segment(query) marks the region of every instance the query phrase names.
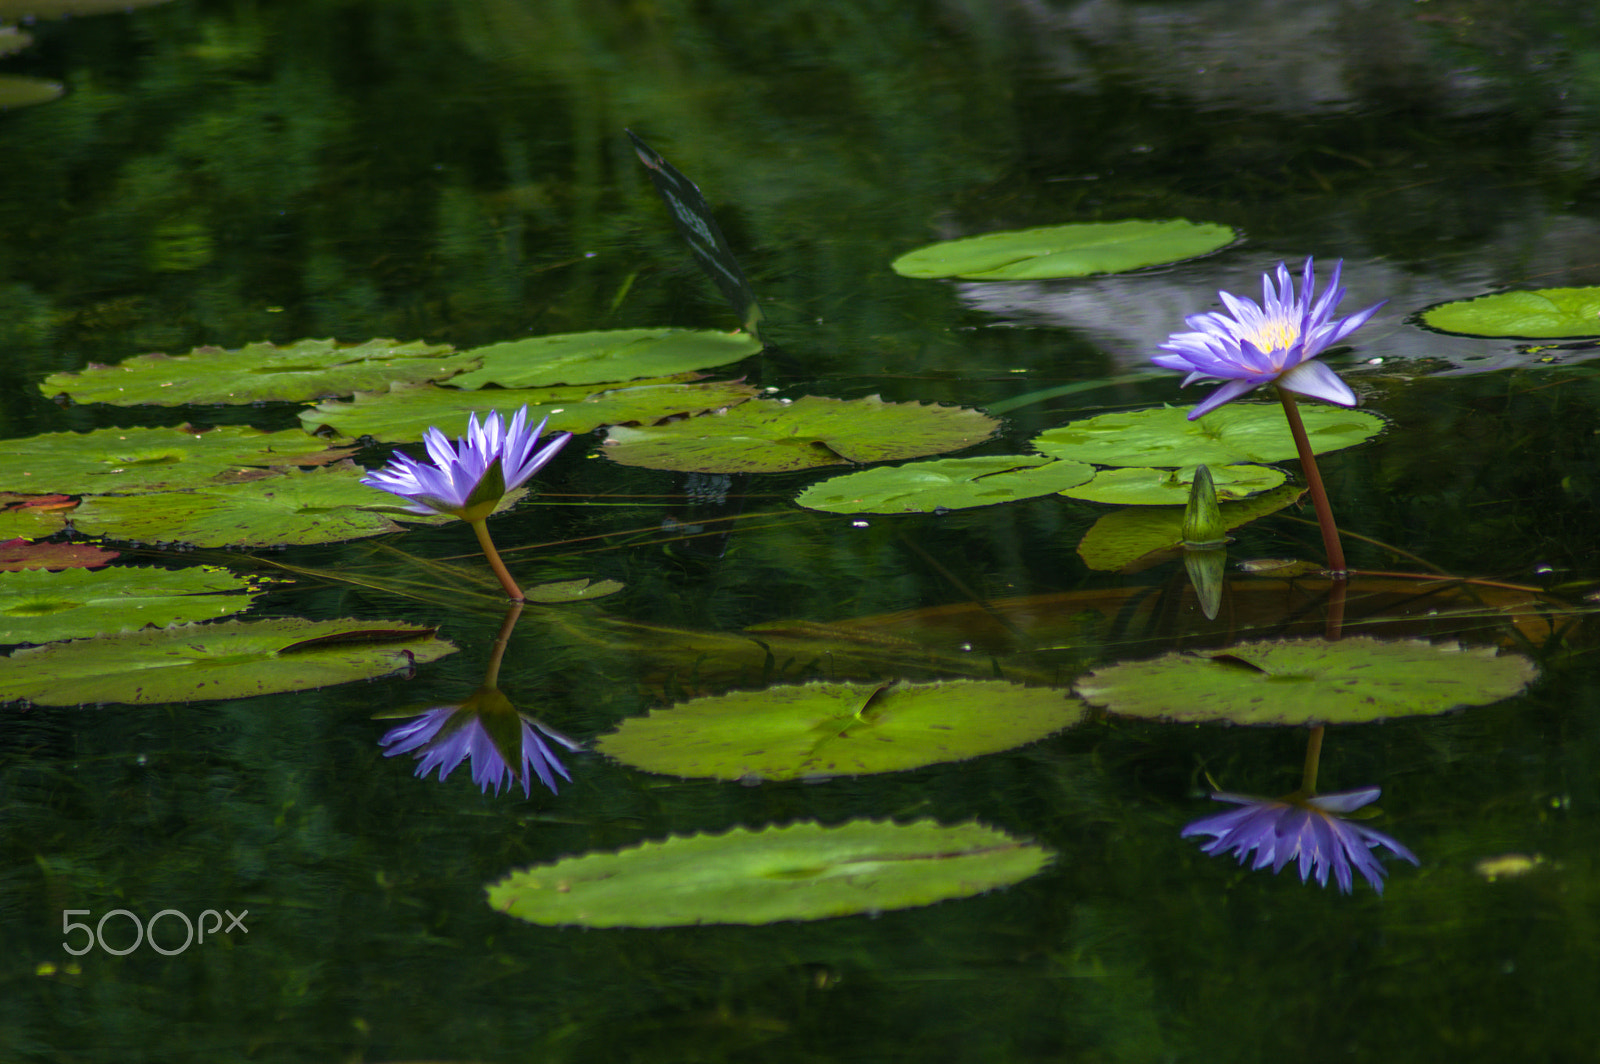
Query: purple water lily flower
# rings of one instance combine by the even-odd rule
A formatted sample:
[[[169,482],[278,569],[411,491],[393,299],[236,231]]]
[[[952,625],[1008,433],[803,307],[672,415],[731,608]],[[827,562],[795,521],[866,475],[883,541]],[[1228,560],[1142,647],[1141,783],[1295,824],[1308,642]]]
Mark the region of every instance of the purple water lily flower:
[[[437,766],[441,782],[463,761],[471,758],[473,780],[486,793],[496,793],[520,780],[526,797],[531,797],[531,779],[534,774],[553,793],[557,791],[556,774],[570,781],[570,773],[545,741],[545,737],[573,752],[582,746],[539,721],[516,711],[504,694],[493,688],[481,688],[462,705],[432,708],[417,718],[387,732],[379,741],[387,757],[415,751],[419,762],[415,775],[424,777]]]
[[[1191,421],[1264,384],[1275,382],[1289,391],[1349,407],[1357,404],[1356,396],[1334,371],[1313,359],[1367,322],[1384,302],[1339,320],[1332,316],[1345,291],[1339,285],[1343,261],[1336,263],[1328,289],[1314,301],[1315,281],[1312,258],[1306,258],[1298,296],[1285,263],[1277,265],[1275,289],[1271,273],[1263,276],[1263,304],[1225,292],[1218,293],[1229,313],[1209,312],[1189,315],[1185,320],[1192,331],[1173,334],[1159,349],[1164,352],[1151,360],[1161,367],[1188,372],[1183,387],[1199,380],[1218,379],[1224,382],[1187,416]]]
[[[1340,793],[1304,798],[1294,795],[1278,799],[1265,799],[1221,792],[1212,794],[1213,800],[1237,804],[1240,808],[1203,818],[1184,827],[1181,837],[1212,836],[1201,850],[1211,856],[1233,851],[1243,865],[1254,852],[1253,870],[1270,866],[1275,874],[1296,859],[1303,882],[1314,874],[1324,888],[1331,872],[1341,892],[1351,892],[1354,867],[1381,896],[1385,871],[1373,851],[1382,847],[1415,865],[1420,863],[1412,852],[1393,838],[1342,817],[1378,799],[1380,788],[1372,787]]]
[[[571,437],[570,433],[554,434],[540,448],[539,439],[549,418],[530,431],[526,426],[527,406],[521,407],[506,426],[499,411],[493,411],[480,423],[475,412],[470,417],[467,433],[455,445],[436,427],[427,428],[424,441],[433,465],[397,452],[387,466],[367,474],[361,483],[410,499],[409,511],[422,514],[443,513],[474,522],[487,516],[506,493],[520,486],[549,461]]]

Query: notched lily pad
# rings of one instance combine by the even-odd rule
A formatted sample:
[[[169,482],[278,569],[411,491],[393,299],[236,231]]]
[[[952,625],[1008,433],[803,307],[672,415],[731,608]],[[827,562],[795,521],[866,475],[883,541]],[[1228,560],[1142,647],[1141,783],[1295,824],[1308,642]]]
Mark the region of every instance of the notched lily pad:
[[[93,569],[104,566],[120,556],[120,552],[104,549],[90,544],[49,542],[37,544],[19,537],[0,542],[0,572],[18,572],[34,570],[47,570],[54,571],[74,568]]]
[[[491,384],[504,388],[533,388],[560,385],[581,385],[668,376],[734,363],[762,350],[760,341],[746,333],[658,328],[603,331],[539,336],[480,347],[465,353],[482,358],[482,367],[451,380],[451,386],[474,390]]]
[[[1060,491],[1063,496],[1086,501],[1127,506],[1185,506],[1192,487],[1196,466],[1173,470],[1151,467],[1116,468],[1100,470],[1088,482]],[[1242,464],[1211,468],[1214,484],[1219,500],[1235,501],[1284,485],[1287,476],[1281,470],[1266,466]]]
[[[652,772],[694,777],[781,780],[897,771],[997,752],[1032,742],[1078,722],[1084,708],[1057,689],[1024,686],[1001,681],[959,680],[917,684],[816,683],[781,686],[696,699],[629,720],[596,742],[596,749],[625,763]]]
[[[1140,506],[1114,511],[1099,518],[1079,543],[1078,554],[1091,569],[1106,571],[1126,570],[1153,555],[1177,549],[1183,541],[1183,511],[1175,507],[1159,508]],[[1222,503],[1220,508],[1225,526],[1230,531],[1291,504],[1300,497],[1304,488],[1287,485],[1264,494],[1240,501]]]
[[[1438,304],[1423,310],[1417,317],[1424,325],[1442,332],[1485,337],[1530,339],[1563,339],[1600,336],[1600,285],[1505,292]]]
[[[535,603],[550,604],[588,600],[610,595],[622,590],[625,585],[618,581],[606,579],[592,582],[587,577],[573,580],[551,582],[522,589],[526,600]]]
[[[795,500],[799,506],[834,513],[925,513],[985,506],[1044,496],[1080,484],[1094,474],[1093,468],[1082,463],[1055,461],[1044,457],[1011,455],[956,459],[936,459],[892,467],[883,467],[829,478],[806,489]]]
[[[1033,439],[1033,446],[1049,456],[1107,466],[1190,467],[1204,463],[1214,470],[1237,463],[1267,464],[1297,457],[1296,447],[1279,404],[1235,403],[1224,406],[1191,423],[1186,416],[1193,406],[1169,406],[1100,415],[1046,431]],[[1369,412],[1307,402],[1299,407],[1314,453],[1321,454],[1360,444],[1380,434],[1386,422]]]
[[[1073,224],[992,233],[934,244],[900,255],[890,267],[903,276],[922,278],[955,277],[994,280],[1031,280],[1113,273],[1179,261],[1210,253],[1233,243],[1238,234],[1228,226],[1177,219]]]
[[[227,621],[121,633],[19,650],[0,660],[0,701],[24,700],[36,704],[61,706],[94,703],[148,704],[238,698],[260,694],[304,690],[382,676],[436,660],[456,650],[453,644],[436,638],[434,628],[389,621],[338,620],[315,622],[296,617],[256,621]],[[322,636],[355,634],[375,630],[390,633],[382,642],[341,640],[333,645],[284,654],[285,649]]]
[[[686,472],[723,473],[748,472],[776,473],[847,464],[913,458],[960,449],[989,438],[998,428],[998,420],[974,409],[918,403],[887,403],[875,396],[849,401],[808,395],[796,400],[755,400],[716,414],[648,427],[610,429],[601,452],[621,464]]]
[[[150,567],[120,567],[95,571],[79,568],[56,573],[37,571],[0,573],[0,644],[41,643],[155,626],[208,620],[243,611],[262,590],[258,582],[211,566],[172,571]]]
[[[1085,700],[1118,715],[1189,722],[1218,721],[1252,725],[1290,725],[1364,723],[1393,717],[1438,714],[1460,707],[1492,703],[1519,693],[1537,676],[1537,666],[1521,655],[1448,643],[1434,644],[1422,641],[1383,641],[1363,635],[1331,642],[1321,639],[1282,640],[1235,644],[1223,652],[1173,653],[1147,661],[1127,662],[1096,669],[1079,680],[1074,688]]]
[[[976,823],[943,826],[928,820],[905,824],[859,820],[832,827],[806,822],[752,831],[741,827],[719,835],[676,836],[611,853],[584,854],[517,872],[487,888],[491,907],[535,924],[601,927],[662,927],[707,924],[765,924],[790,920],[813,920],[921,906],[948,899],[972,896],[1026,879],[1042,870],[1053,856],[1047,850]]]

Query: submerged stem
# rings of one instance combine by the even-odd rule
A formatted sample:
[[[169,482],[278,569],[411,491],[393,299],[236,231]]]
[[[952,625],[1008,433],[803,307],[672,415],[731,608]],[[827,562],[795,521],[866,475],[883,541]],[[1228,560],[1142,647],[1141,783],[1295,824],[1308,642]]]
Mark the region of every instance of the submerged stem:
[[[1321,749],[1325,726],[1318,724],[1311,729],[1304,765],[1302,782],[1299,793],[1305,797],[1310,797],[1315,795]]]
[[[1281,386],[1277,388],[1313,502],[1327,555],[1330,573],[1335,579],[1345,579],[1348,572],[1338,532],[1315,458],[1292,392]]]
[[[470,522],[488,562],[509,598],[514,602],[523,602],[525,597],[505,566],[492,542],[488,532],[485,520],[481,519]]]

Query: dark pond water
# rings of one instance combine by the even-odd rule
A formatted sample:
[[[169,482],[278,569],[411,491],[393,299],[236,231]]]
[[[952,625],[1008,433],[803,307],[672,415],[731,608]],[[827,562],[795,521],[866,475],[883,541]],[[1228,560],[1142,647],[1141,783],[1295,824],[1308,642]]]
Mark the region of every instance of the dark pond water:
[[[1554,593],[1483,598],[1467,618],[1419,590],[1402,604],[1352,588],[1349,629],[1516,647],[1541,666],[1525,695],[1460,712],[1328,729],[1322,788],[1383,787],[1379,828],[1419,856],[1348,895],[1204,854],[1178,831],[1210,811],[1210,789],[1282,795],[1299,781],[1306,731],[1100,719],[1008,752],[896,774],[747,785],[646,774],[581,751],[560,793],[482,795],[463,767],[442,784],[381,753],[379,712],[460,702],[479,684],[503,616],[465,526],[284,551],[127,553],[125,561],[299,570],[247,615],[435,623],[461,652],[402,676],[294,694],[168,705],[0,708],[0,1055],[9,1060],[958,1061],[1591,1060],[1600,1034],[1600,678],[1585,597],[1600,580],[1600,392],[1585,348],[1523,352],[1515,342],[1437,335],[1407,321],[1421,307],[1498,288],[1600,284],[1600,19],[1590,3],[945,3],[563,4],[540,0],[177,2],[38,25],[5,70],[65,82],[62,100],[0,115],[0,435],[190,421],[292,428],[297,406],[156,409],[52,405],[36,386],[46,374],[149,351],[318,337],[423,339],[465,347],[540,333],[658,325],[733,328],[735,319],[687,253],[622,131],[634,128],[701,185],[764,304],[772,348],[737,371],[783,394],[950,403],[1004,411],[1001,434],[974,453],[1015,453],[1040,431],[1093,413],[1193,400],[1172,375],[1126,380],[1220,288],[1248,293],[1279,259],[1345,260],[1348,309],[1389,301],[1333,362],[1391,426],[1379,440],[1323,459],[1354,567],[1475,577]],[[522,580],[616,579],[618,595],[525,613],[498,678],[522,709],[581,741],[686,694],[841,674],[860,643],[821,626],[906,611],[877,629],[925,648],[927,658],[863,655],[877,679],[1011,670],[1066,687],[1088,665],[1323,624],[1236,574],[1233,631],[1199,620],[1173,563],[1126,576],[1087,570],[1075,546],[1102,509],[1057,497],[938,516],[855,519],[799,510],[790,500],[825,473],[733,478],[723,499],[695,499],[684,476],[617,465],[577,437],[493,533]],[[974,898],[822,921],[626,930],[535,927],[489,908],[484,886],[528,865],[682,833],[849,819],[983,821],[1055,853],[1043,874]],[[1031,283],[911,281],[887,269],[895,255],[939,238],[1063,222],[1174,216],[1233,224],[1246,238],[1215,256],[1139,275]],[[248,909],[244,927],[179,952],[67,953],[64,919]],[[1237,557],[1322,557],[1309,508],[1240,531]],[[780,621],[805,650],[769,662],[737,633]],[[989,610],[1014,626],[996,643]]]

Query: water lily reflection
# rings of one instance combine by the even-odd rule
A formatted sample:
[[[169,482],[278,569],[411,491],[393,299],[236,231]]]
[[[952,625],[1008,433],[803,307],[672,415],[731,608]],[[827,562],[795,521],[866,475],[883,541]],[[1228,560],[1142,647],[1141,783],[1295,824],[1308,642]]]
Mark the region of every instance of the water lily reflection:
[[[440,781],[470,757],[473,780],[484,792],[497,794],[520,780],[526,798],[531,796],[531,780],[534,775],[553,792],[557,791],[556,775],[569,780],[570,774],[545,739],[575,752],[582,745],[515,709],[508,697],[495,687],[481,687],[461,704],[434,708],[385,734],[379,741],[387,757],[415,751],[419,763],[415,773],[422,778],[437,767]]]
[[[1372,787],[1334,794],[1306,797],[1300,792],[1278,799],[1266,799],[1222,792],[1212,794],[1214,800],[1236,804],[1238,808],[1197,820],[1183,828],[1181,837],[1212,836],[1202,851],[1213,856],[1232,851],[1243,865],[1255,854],[1252,870],[1270,866],[1275,874],[1295,861],[1304,882],[1313,876],[1325,888],[1331,873],[1341,892],[1350,893],[1353,883],[1352,869],[1359,872],[1380,895],[1386,873],[1373,851],[1383,848],[1415,865],[1420,863],[1411,851],[1393,838],[1343,817],[1379,798],[1380,788]]]

